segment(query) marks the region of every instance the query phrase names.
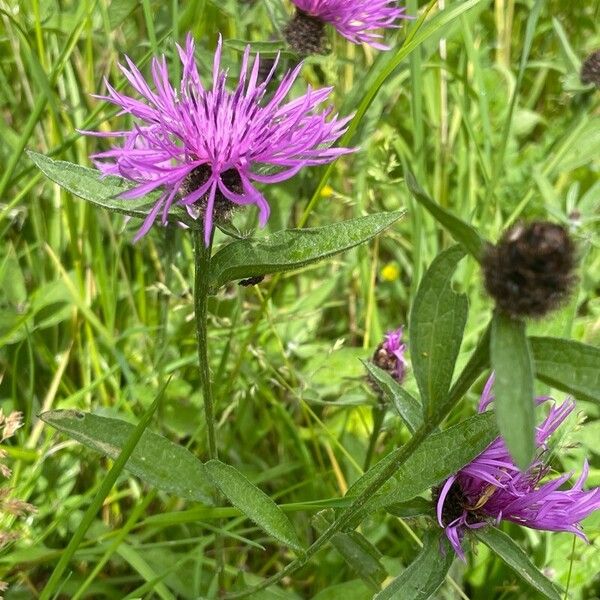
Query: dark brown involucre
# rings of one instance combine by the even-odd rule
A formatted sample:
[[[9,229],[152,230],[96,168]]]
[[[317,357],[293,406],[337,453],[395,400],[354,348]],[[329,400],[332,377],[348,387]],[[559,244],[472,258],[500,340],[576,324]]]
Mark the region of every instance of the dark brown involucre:
[[[292,50],[302,57],[317,54],[326,54],[328,51],[325,34],[325,25],[323,21],[319,19],[307,14],[300,10],[296,10],[296,14],[289,22],[284,29],[283,33],[286,40]]]
[[[582,82],[587,85],[589,84],[593,84],[600,89],[600,48],[590,54],[585,60],[582,65],[580,77]]]
[[[495,301],[498,308],[507,314],[517,317],[540,317],[557,308],[566,301],[576,280],[573,270],[576,262],[575,247],[566,229],[559,225],[547,222],[535,222],[528,224],[518,224],[507,231],[496,246],[489,246],[484,255],[483,264],[485,288]]]

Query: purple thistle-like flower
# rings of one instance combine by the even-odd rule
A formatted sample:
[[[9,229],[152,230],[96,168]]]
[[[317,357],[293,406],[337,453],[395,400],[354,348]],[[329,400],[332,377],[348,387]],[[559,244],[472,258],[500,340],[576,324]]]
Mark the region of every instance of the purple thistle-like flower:
[[[310,17],[329,23],[343,36],[353,43],[358,44],[364,42],[377,49],[388,50],[388,46],[381,44],[378,40],[383,38],[383,34],[374,32],[380,29],[399,27],[395,22],[401,18],[407,18],[404,8],[398,7],[397,0],[292,0],[298,9]]]
[[[183,69],[180,85],[175,86],[170,83],[165,57],[153,59],[151,68],[153,89],[132,61],[126,56],[127,67],[120,65],[121,71],[141,99],[121,94],[106,81],[108,96],[97,96],[122,108],[121,114],[130,114],[138,120],[131,130],[114,132],[82,132],[90,135],[122,138],[122,145],[94,155],[95,164],[104,174],[117,175],[135,182],[136,186],[121,195],[124,199],[139,198],[157,189],[163,192],[136,235],[136,240],[146,234],[159,215],[165,225],[170,208],[175,204],[185,207],[193,218],[204,218],[205,243],[209,244],[213,226],[213,213],[225,212],[234,205],[257,205],[259,212],[259,224],[265,226],[271,207],[254,185],[280,182],[292,177],[305,166],[324,164],[353,149],[328,147],[343,134],[350,117],[339,119],[331,106],[319,113],[316,108],[330,96],[332,88],[308,89],[305,94],[291,101],[284,101],[299,75],[302,64],[286,73],[276,90],[267,98],[267,87],[275,72],[277,61],[263,82],[259,83],[260,60],[258,54],[250,67],[250,46],[245,47],[238,83],[233,91],[228,91],[226,85],[228,73],[221,68],[222,41],[220,37],[214,57],[212,85],[207,87],[202,84],[194,57],[195,45],[189,33],[184,48],[177,46]],[[264,167],[276,170],[265,175]]]
[[[403,327],[399,327],[398,329],[387,332],[383,341],[377,348],[373,356],[373,361],[375,365],[389,373],[397,382],[401,382],[404,378],[407,367],[407,362],[404,355],[406,351],[406,344],[402,342],[403,331]]]
[[[548,449],[547,440],[575,408],[575,404],[570,398],[559,406],[553,405],[548,415],[536,430],[537,457],[527,470],[522,472],[515,466],[502,439],[498,438],[470,463],[450,478],[439,488],[437,499],[437,519],[459,557],[465,561],[465,555],[461,545],[462,538],[466,530],[485,526],[488,521],[508,520],[530,528],[551,531],[571,532],[587,541],[579,522],[600,507],[600,487],[585,492],[583,488],[590,468],[585,461],[581,475],[573,487],[566,490],[559,489],[572,477],[573,473],[566,473],[555,479],[542,483],[550,469],[542,460]],[[494,379],[492,374],[485,386],[479,406],[480,413],[494,400],[491,391]],[[535,403],[540,404],[552,398],[538,397]]]

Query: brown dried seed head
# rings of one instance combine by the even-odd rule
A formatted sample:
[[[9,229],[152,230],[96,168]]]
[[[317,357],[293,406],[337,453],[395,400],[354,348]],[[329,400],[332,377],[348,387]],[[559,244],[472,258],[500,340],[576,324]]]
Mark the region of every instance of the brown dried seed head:
[[[10,413],[7,417],[4,417],[2,426],[3,430],[1,440],[3,441],[13,436],[16,431],[22,426],[22,413],[15,411]]]
[[[582,83],[587,85],[592,84],[599,88],[600,88],[600,48],[589,55],[582,64],[580,76]]]
[[[25,514],[38,512],[37,511],[36,507],[26,502],[20,500],[12,499],[1,503],[1,507],[3,511],[15,516],[24,516]]]
[[[497,245],[488,247],[483,258],[483,269],[486,290],[495,301],[498,308],[507,314],[517,317],[540,317],[557,308],[567,300],[576,279],[573,272],[576,262],[574,245],[566,229],[559,225],[547,222],[535,222],[528,224],[518,224],[507,231]]]

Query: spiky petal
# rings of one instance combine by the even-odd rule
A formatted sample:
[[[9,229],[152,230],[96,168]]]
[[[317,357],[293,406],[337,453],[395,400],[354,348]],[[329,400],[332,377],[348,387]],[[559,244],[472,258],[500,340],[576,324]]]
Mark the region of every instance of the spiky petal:
[[[205,87],[201,81],[194,55],[196,46],[189,33],[184,47],[177,46],[182,66],[182,77],[177,86],[170,83],[165,57],[154,58],[151,66],[152,82],[148,83],[134,63],[126,56],[127,66],[119,67],[140,99],[120,93],[106,81],[108,95],[99,97],[117,106],[138,120],[131,130],[110,133],[83,132],[90,135],[121,138],[123,144],[92,156],[103,174],[119,175],[137,184],[121,196],[125,199],[139,198],[157,189],[162,192],[137,234],[136,239],[144,235],[159,217],[166,224],[169,211],[175,203],[186,208],[192,217],[204,219],[205,242],[209,243],[213,227],[213,212],[218,204],[257,205],[261,227],[267,222],[270,210],[269,203],[255,185],[281,182],[293,176],[305,166],[327,163],[352,149],[330,147],[344,132],[349,118],[338,118],[330,105],[321,112],[317,109],[330,95],[332,88],[308,89],[305,94],[291,101],[284,101],[300,73],[301,65],[286,73],[277,88],[266,98],[267,86],[275,73],[276,64],[263,82],[258,82],[260,59],[257,55],[251,65],[249,45],[245,50],[237,83],[232,91],[227,90],[228,72],[221,67],[222,41],[220,37],[213,61],[212,84]],[[258,170],[266,167],[275,171],[267,174]]]

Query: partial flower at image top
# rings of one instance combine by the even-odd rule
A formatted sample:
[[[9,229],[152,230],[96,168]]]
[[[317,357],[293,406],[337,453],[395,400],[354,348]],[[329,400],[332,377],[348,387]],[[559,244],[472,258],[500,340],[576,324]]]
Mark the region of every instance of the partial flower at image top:
[[[323,31],[322,27],[326,23],[332,25],[339,34],[355,44],[365,43],[379,50],[389,50],[389,46],[380,43],[384,36],[379,30],[400,27],[397,23],[398,19],[406,18],[405,9],[399,6],[397,0],[291,0],[297,9],[296,16],[286,28],[286,37],[291,45],[303,53],[309,53],[303,49],[309,49],[313,46],[316,52],[321,43],[316,40],[307,40],[301,39],[311,34],[315,37],[321,35]],[[312,27],[309,20],[313,21]]]
[[[228,72],[221,67],[222,40],[220,36],[214,59],[211,85],[203,85],[197,68],[194,39],[188,34],[184,48],[177,46],[182,68],[181,82],[171,85],[165,57],[154,58],[151,65],[152,83],[146,81],[137,66],[126,56],[127,67],[118,65],[139,99],[120,93],[106,81],[108,95],[98,97],[121,108],[121,114],[130,114],[137,120],[130,130],[111,132],[82,131],[87,135],[121,138],[122,144],[92,156],[97,167],[104,175],[116,175],[135,182],[135,186],[121,195],[123,199],[139,198],[156,190],[162,192],[137,233],[136,240],[146,234],[157,219],[166,224],[171,207],[178,205],[186,208],[191,217],[203,220],[205,244],[209,246],[215,218],[228,215],[234,206],[256,205],[259,212],[259,225],[264,226],[269,218],[270,208],[268,201],[255,185],[281,182],[296,175],[303,167],[327,163],[354,149],[329,147],[344,133],[350,117],[339,118],[331,106],[318,110],[331,94],[333,88],[307,89],[304,95],[289,101],[284,101],[300,74],[301,64],[284,75],[279,85],[267,93],[267,87],[277,69],[277,60],[266,78],[259,83],[260,59],[257,55],[251,65],[249,45],[243,55],[239,78],[234,90],[226,89]]]
[[[540,530],[570,532],[587,541],[580,524],[582,520],[600,508],[600,488],[583,489],[589,470],[587,462],[583,464],[582,474],[570,489],[561,489],[572,477],[574,473],[567,473],[547,481],[546,476],[551,472],[547,462],[548,440],[574,409],[574,400],[568,399],[560,405],[552,405],[547,416],[536,429],[537,457],[526,471],[520,471],[514,463],[503,440],[498,438],[470,463],[445,481],[434,493],[438,521],[459,557],[465,561],[462,539],[467,530],[483,527],[490,522],[511,521],[530,528]],[[492,389],[494,379],[493,374],[486,384],[479,405],[479,413],[483,412],[494,399]],[[538,405],[553,399],[546,397],[539,397],[535,400]]]

